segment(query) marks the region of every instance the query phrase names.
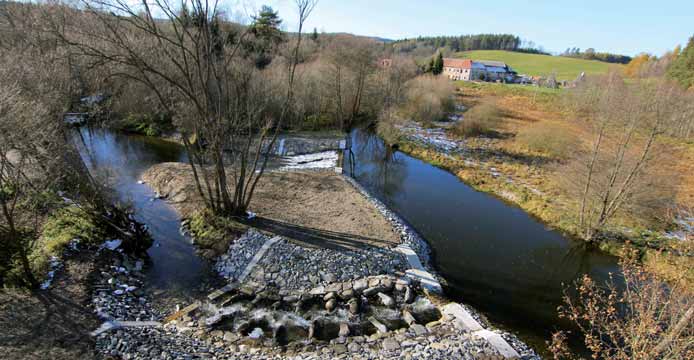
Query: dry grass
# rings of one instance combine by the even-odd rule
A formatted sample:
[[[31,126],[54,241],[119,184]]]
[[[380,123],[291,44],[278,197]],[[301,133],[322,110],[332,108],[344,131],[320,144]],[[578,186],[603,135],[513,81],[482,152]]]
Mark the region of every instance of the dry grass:
[[[550,121],[537,124],[529,124],[527,127],[519,129],[515,140],[518,147],[529,152],[541,154],[553,159],[562,160],[566,159],[582,146],[580,139],[575,134],[566,122],[548,122]]]
[[[479,190],[491,193],[517,205],[546,223],[569,234],[576,234],[575,221],[575,199],[561,190],[558,181],[561,166],[576,150],[589,146],[591,138],[590,131],[583,122],[575,121],[556,92],[551,92],[536,94],[532,88],[522,89],[502,89],[504,85],[492,84],[464,84],[458,93],[458,100],[472,109],[485,103],[494,102],[500,111],[503,125],[498,128],[499,136],[492,138],[468,137],[465,142],[470,151],[466,158],[452,158],[414,144],[401,144],[401,149],[417,157],[448,170]],[[675,159],[665,161],[673,164],[665,173],[681,173],[682,177],[677,196],[678,203],[692,203],[694,195],[694,171],[694,144],[684,144],[679,140],[673,140],[670,156]],[[653,223],[623,214],[615,223],[619,225],[640,229],[648,228]],[[494,177],[489,170],[492,166],[505,176]],[[466,160],[484,163],[484,167],[470,166]],[[506,182],[506,177],[513,178],[513,183]],[[627,238],[635,234],[623,234]]]

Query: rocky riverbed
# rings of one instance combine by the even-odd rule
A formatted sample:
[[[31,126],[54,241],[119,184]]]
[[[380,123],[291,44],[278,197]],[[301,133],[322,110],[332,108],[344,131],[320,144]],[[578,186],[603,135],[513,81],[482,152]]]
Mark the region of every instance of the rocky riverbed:
[[[406,261],[402,255],[390,249],[374,247],[367,247],[363,249],[339,250],[328,248],[312,248],[300,246],[283,239],[272,246],[258,262],[250,273],[248,278],[253,281],[271,283],[282,289],[301,290],[309,289],[317,285],[324,285],[338,281],[343,281],[373,275],[403,273],[406,269]],[[231,245],[227,253],[219,258],[216,264],[216,268],[220,275],[230,281],[236,281],[265,242],[269,241],[270,237],[252,229]]]
[[[461,328],[452,315],[440,312],[439,307],[423,296],[416,282],[395,276],[376,276],[315,287],[308,291],[286,290],[259,284],[236,284],[207,302],[196,305],[192,311],[184,311],[164,326],[148,328],[125,328],[102,334],[97,338],[97,347],[102,354],[130,359],[190,359],[197,358],[220,359],[419,359],[503,359],[496,349],[487,341]],[[537,358],[532,351],[507,333],[501,335],[508,338],[524,359]],[[128,297],[115,296],[131,314],[123,314],[124,318],[136,318],[142,315],[143,307],[125,307]],[[106,276],[119,276],[122,272],[114,264],[114,271]]]
[[[97,336],[97,349],[101,354],[126,359],[189,359],[198,358],[221,359],[323,359],[344,358],[367,359],[504,359],[497,348],[461,323],[455,316],[442,310],[442,303],[429,300],[418,282],[404,275],[407,264],[400,253],[378,248],[343,252],[327,249],[304,248],[281,239],[272,239],[257,230],[252,229],[231,246],[228,253],[218,259],[217,270],[230,281],[229,285],[200,302],[167,317],[153,308],[143,288],[143,260],[126,255],[116,249],[94,287],[93,303],[95,312],[105,321],[158,321],[157,325],[126,327],[102,333]],[[492,331],[505,339],[524,360],[537,358],[535,353],[511,334]],[[242,283],[234,281],[252,267],[247,280]],[[480,323],[485,321],[475,315]]]

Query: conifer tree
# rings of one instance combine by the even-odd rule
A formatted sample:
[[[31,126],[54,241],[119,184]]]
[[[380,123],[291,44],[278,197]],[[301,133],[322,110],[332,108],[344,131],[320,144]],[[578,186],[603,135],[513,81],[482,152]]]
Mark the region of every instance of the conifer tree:
[[[435,75],[440,75],[443,71],[443,56],[441,52],[439,52],[435,60],[433,60],[432,73]]]

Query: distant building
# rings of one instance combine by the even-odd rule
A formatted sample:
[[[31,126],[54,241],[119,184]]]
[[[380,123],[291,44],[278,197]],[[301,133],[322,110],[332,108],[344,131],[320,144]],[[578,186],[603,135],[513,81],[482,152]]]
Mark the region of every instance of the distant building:
[[[505,63],[497,61],[488,61],[484,60],[476,61],[469,59],[462,59],[444,58],[444,65],[443,74],[450,79],[468,81],[476,80],[495,81],[499,80],[503,81],[512,82],[517,74],[516,72]]]

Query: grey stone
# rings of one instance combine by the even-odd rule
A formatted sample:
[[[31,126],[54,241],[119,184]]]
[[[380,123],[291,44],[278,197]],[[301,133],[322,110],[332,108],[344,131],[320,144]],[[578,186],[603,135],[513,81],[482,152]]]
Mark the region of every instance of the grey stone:
[[[347,348],[345,345],[341,344],[338,344],[333,346],[333,350],[334,354],[339,355],[347,352]]]
[[[382,343],[382,348],[386,351],[392,351],[400,349],[400,344],[395,340],[391,338],[386,338]]]
[[[364,290],[368,288],[368,283],[366,279],[358,279],[360,280],[356,280],[353,285],[353,289],[356,293],[360,293],[364,291]]]
[[[332,312],[335,309],[337,304],[335,299],[331,299],[325,303],[325,308],[328,312]]]
[[[383,291],[383,290],[380,286],[376,286],[374,287],[370,287],[363,291],[363,294],[366,296],[371,296]]]
[[[239,337],[235,334],[227,331],[228,332],[224,332],[223,340],[227,342],[233,342],[237,340],[238,338]]]
[[[420,336],[424,335],[428,333],[428,329],[424,326],[420,324],[412,324],[410,327],[414,332],[416,336]]]
[[[348,324],[346,323],[340,323],[339,334],[340,335],[338,336],[345,337],[349,336],[350,332],[350,329]]]
[[[391,297],[381,292],[380,292],[377,294],[382,304],[387,307],[393,307],[396,305],[395,300]]]
[[[353,290],[351,289],[347,290],[344,290],[341,294],[342,299],[346,299],[345,300],[353,298],[355,295]]]
[[[402,311],[403,319],[408,325],[412,325],[416,323],[416,320],[410,312],[406,310],[404,310]]]
[[[348,304],[349,308],[349,312],[353,315],[355,315],[359,313],[359,302],[358,300],[353,298],[353,299],[350,300]]]
[[[382,323],[377,320],[373,317],[369,317],[368,320],[377,330],[380,333],[386,333],[388,332],[388,328]]]
[[[334,292],[329,292],[324,296],[323,300],[327,302],[328,301],[336,298],[336,293]]]

